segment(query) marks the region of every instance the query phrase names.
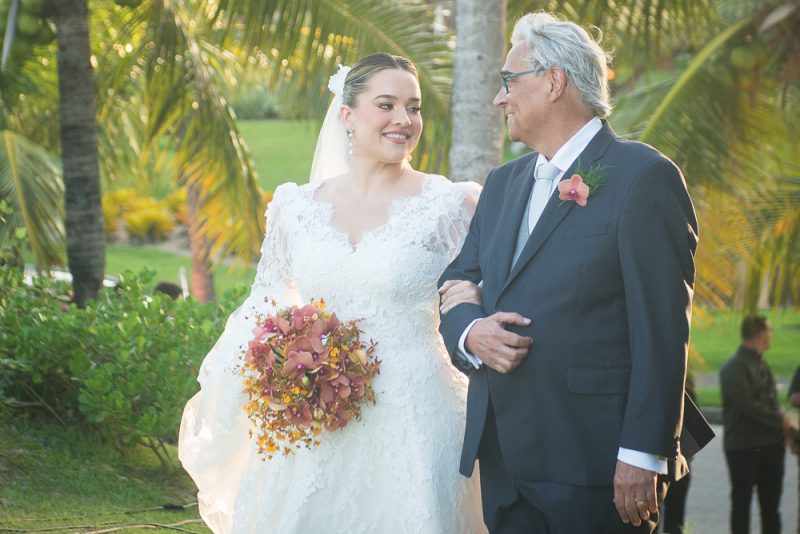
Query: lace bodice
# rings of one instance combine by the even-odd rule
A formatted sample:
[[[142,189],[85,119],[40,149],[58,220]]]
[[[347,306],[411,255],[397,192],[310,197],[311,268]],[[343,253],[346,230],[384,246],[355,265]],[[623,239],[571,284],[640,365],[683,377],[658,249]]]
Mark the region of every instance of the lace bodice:
[[[278,188],[267,211],[267,231],[251,295],[227,323],[226,332],[204,362],[199,377],[203,390],[187,405],[181,430],[180,459],[198,484],[202,516],[220,532],[360,532],[467,533],[483,531],[476,479],[463,479],[457,472],[464,423],[466,379],[452,367],[438,332],[437,279],[462,246],[474,209],[476,189],[428,174],[418,195],[398,198],[391,204],[386,222],[363,233],[360,243],[352,244],[347,235],[330,226],[334,206],[314,198],[320,183],[303,185],[285,184]],[[373,383],[378,403],[364,408],[363,420],[324,436],[322,446],[287,457],[262,463],[249,443],[247,418],[243,416],[241,386],[233,371],[253,328],[253,310],[265,312],[273,298],[279,307],[306,302],[321,297],[342,320],[358,319],[366,337],[375,339],[382,368]],[[246,457],[238,463],[230,460],[233,454]]]
[[[413,308],[421,313],[426,309],[429,317],[436,309],[436,282],[440,273],[458,251],[466,234],[474,208],[474,201],[468,189],[437,175],[427,175],[419,195],[398,198],[391,204],[387,220],[379,226],[365,231],[360,242],[352,244],[347,235],[330,226],[334,205],[314,199],[321,182],[299,186],[292,183],[279,186],[267,211],[268,227],[255,283],[271,288],[286,287],[302,300],[324,297],[340,314],[351,311],[357,315],[371,316],[378,306],[390,310]]]

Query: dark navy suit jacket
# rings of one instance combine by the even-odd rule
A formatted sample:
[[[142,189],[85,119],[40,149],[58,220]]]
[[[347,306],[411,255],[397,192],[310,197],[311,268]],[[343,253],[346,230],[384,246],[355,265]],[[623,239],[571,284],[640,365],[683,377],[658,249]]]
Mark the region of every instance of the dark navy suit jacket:
[[[518,228],[532,189],[536,153],[528,154],[493,170],[488,176],[462,251],[443,274],[440,284],[449,279],[483,281],[483,306],[461,304],[442,317],[440,329],[455,365],[470,375],[466,428],[460,471],[471,476],[490,402],[493,406],[502,456],[514,476],[523,480],[556,482],[580,485],[611,485],[619,446],[673,459],[677,457],[682,418],[686,361],[695,270],[694,259],[698,234],[696,216],[680,171],[668,158],[645,144],[618,139],[606,122],[564,177],[568,179],[579,166],[584,170],[599,164],[604,172],[603,184],[591,194],[585,207],[552,196],[516,264],[511,265]],[[513,331],[533,338],[534,343],[519,367],[504,376],[484,366],[477,370],[462,359],[457,349],[459,338],[470,322],[498,311],[517,312],[533,320],[529,327],[512,327]]]

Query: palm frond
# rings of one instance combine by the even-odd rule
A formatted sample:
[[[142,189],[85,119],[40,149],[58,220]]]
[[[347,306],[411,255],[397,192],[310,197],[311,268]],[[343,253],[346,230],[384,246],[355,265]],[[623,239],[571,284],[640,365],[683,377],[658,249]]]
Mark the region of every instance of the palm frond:
[[[559,13],[576,22],[587,25],[594,25],[602,29],[606,46],[615,50],[617,56],[629,58],[643,56],[649,59],[670,50],[678,44],[685,46],[713,22],[711,17],[714,12],[712,0],[554,0],[508,0],[509,32],[513,27],[514,22],[526,13],[534,11],[544,11]]]
[[[147,111],[146,128],[147,152],[152,154],[164,151],[164,144],[175,153],[171,160],[173,171],[179,182],[197,185],[201,196],[202,235],[212,244],[214,253],[219,257],[233,255],[244,261],[253,259],[258,251],[258,244],[263,234],[262,214],[264,207],[247,145],[238,130],[233,112],[225,97],[225,63],[234,60],[232,56],[203,39],[194,29],[201,22],[193,19],[189,6],[182,1],[163,0],[151,2],[148,31],[142,43],[147,51],[143,68],[145,81],[144,104]]]
[[[2,130],[0,134],[0,198],[4,199],[13,209],[12,219],[8,223],[0,228],[0,242],[6,242],[16,227],[26,227],[28,239],[36,259],[37,265],[44,268],[57,264],[63,264],[64,254],[64,220],[63,186],[58,159],[44,149],[17,133],[9,130]]]
[[[449,134],[450,76],[452,65],[451,50],[452,36],[433,32],[433,9],[429,4],[407,0],[396,1],[352,0],[313,0],[248,2],[244,0],[225,0],[220,3],[229,36],[238,38],[249,47],[257,48],[270,74],[270,85],[292,94],[295,100],[313,111],[310,115],[322,118],[330,96],[325,88],[338,63],[348,64],[369,53],[384,52],[404,56],[417,64],[423,97],[423,116],[426,126],[417,151],[417,166],[425,170],[440,171],[445,169]]]
[[[661,121],[674,104],[676,100],[696,78],[700,70],[733,38],[754,22],[750,17],[738,21],[730,26],[724,31],[718,34],[696,55],[687,68],[676,81],[672,88],[662,100],[649,119],[647,125],[639,136],[639,141],[648,142]]]

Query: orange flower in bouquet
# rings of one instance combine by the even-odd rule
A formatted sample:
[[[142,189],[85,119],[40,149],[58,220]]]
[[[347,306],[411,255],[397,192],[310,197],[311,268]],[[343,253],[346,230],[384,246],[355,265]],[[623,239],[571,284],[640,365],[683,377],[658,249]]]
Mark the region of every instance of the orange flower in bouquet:
[[[343,427],[352,419],[360,420],[362,403],[376,401],[371,379],[379,372],[380,362],[375,355],[376,342],[362,343],[357,319],[341,323],[336,315],[327,311],[324,300],[312,300],[310,304],[283,308],[273,315],[258,317],[253,339],[249,341],[240,370],[248,399],[244,409],[255,426],[259,452],[270,458],[279,451],[289,455],[293,448],[310,447],[320,444],[319,437],[323,431],[334,431]]]

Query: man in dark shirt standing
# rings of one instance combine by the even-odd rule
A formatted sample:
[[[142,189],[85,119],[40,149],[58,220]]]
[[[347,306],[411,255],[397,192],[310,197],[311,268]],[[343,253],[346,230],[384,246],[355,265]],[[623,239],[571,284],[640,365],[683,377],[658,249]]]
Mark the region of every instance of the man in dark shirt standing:
[[[774,377],[762,354],[770,347],[772,329],[764,316],[751,316],[744,319],[741,326],[741,346],[719,371],[723,402],[724,446],[732,488],[731,495],[731,534],[745,534],[749,532],[750,508],[753,486],[757,487],[761,518],[762,534],[779,534],[781,529],[779,508],[784,470],[784,431],[785,419],[778,402]]]

